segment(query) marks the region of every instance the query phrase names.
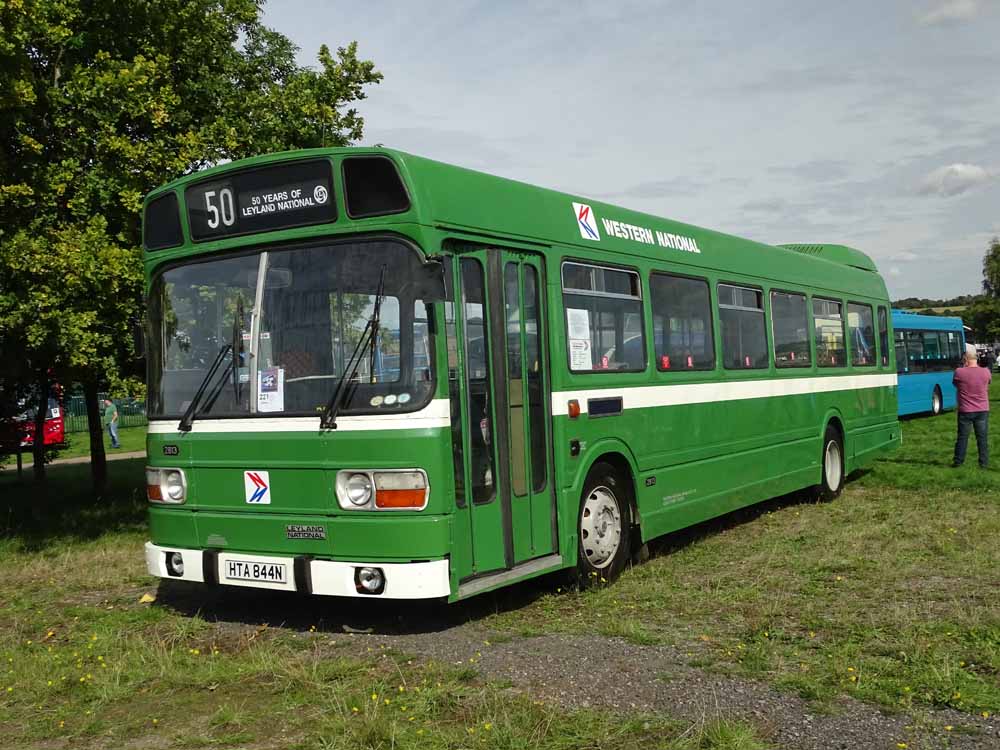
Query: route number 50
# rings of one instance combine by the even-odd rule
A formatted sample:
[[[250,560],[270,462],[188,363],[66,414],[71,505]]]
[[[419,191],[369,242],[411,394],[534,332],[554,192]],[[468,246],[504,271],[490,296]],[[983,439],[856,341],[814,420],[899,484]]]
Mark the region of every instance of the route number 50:
[[[229,227],[235,223],[235,213],[232,193],[229,188],[223,188],[218,193],[218,207],[213,201],[216,195],[216,191],[206,191],[205,196],[206,209],[209,215],[207,222],[209,228],[215,229],[222,225]]]

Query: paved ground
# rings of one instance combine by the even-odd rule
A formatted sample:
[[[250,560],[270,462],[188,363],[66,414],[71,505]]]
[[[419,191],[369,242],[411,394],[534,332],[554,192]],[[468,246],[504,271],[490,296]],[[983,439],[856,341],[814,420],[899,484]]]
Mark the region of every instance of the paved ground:
[[[534,595],[530,587],[518,587],[522,592],[501,598],[484,595],[467,604],[411,607],[403,617],[397,607],[352,600],[321,600],[257,591],[252,600],[231,591],[211,591],[167,581],[160,584],[157,606],[166,606],[215,621],[222,637],[244,637],[264,624],[328,642],[332,653],[356,652],[360,657],[394,649],[423,659],[475,669],[481,679],[507,683],[538,698],[570,707],[591,707],[622,711],[661,712],[668,716],[696,722],[719,717],[742,719],[751,723],[776,747],[791,750],[811,750],[884,748],[986,750],[1000,749],[1000,719],[984,719],[950,709],[923,709],[895,714],[847,697],[830,704],[816,705],[762,682],[733,678],[692,667],[689,654],[675,646],[643,646],[600,636],[550,635],[532,638],[493,632],[481,621],[495,610],[526,605]]]
[[[146,456],[146,451],[139,451],[123,452],[112,449],[107,449],[106,456],[108,461],[138,458],[142,458]],[[90,464],[90,455],[88,455],[69,458],[56,459],[46,464],[46,466],[68,464]],[[26,468],[33,465],[33,457],[29,454],[23,454],[23,466]],[[8,463],[9,467],[16,469],[16,458],[12,457]]]

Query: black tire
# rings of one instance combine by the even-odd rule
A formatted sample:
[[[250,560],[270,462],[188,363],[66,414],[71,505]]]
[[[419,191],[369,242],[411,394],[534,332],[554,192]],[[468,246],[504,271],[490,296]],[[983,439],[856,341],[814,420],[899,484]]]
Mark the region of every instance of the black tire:
[[[615,581],[624,568],[631,552],[631,489],[614,467],[607,463],[599,462],[593,466],[588,474],[581,497],[577,526],[578,544],[577,580],[581,589],[595,584]]]
[[[943,405],[941,390],[935,386],[932,396],[931,414],[936,416],[941,414]]]
[[[826,429],[823,441],[821,456],[822,477],[817,489],[817,499],[824,502],[829,502],[839,497],[843,489],[846,477],[843,440],[840,431],[830,424]]]

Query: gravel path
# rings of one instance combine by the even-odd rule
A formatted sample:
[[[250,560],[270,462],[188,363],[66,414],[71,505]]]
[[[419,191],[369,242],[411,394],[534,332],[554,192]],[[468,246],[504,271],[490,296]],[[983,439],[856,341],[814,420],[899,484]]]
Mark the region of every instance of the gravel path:
[[[683,650],[672,646],[642,646],[603,636],[551,635],[530,638],[492,632],[477,621],[489,608],[416,607],[403,618],[396,607],[361,607],[353,602],[320,608],[314,600],[262,592],[251,604],[243,596],[206,594],[205,590],[161,583],[159,601],[174,608],[190,611],[238,633],[264,623],[308,635],[310,627],[316,626],[316,637],[338,634],[336,654],[371,655],[371,650],[392,649],[421,658],[475,669],[482,680],[503,681],[538,698],[569,707],[591,707],[625,711],[660,712],[669,717],[697,722],[718,717],[751,722],[776,747],[789,750],[898,749],[901,743],[910,750],[934,748],[961,750],[1000,750],[1000,719],[984,719],[950,709],[919,709],[907,713],[887,714],[874,705],[845,697],[821,709],[788,692],[779,691],[765,683],[722,676],[690,666]],[[272,619],[261,618],[261,613],[282,613]]]
[[[428,635],[415,634],[394,636],[358,634],[350,636],[366,649],[376,644],[447,663],[473,667],[486,680],[505,680],[539,698],[570,707],[593,707],[628,711],[661,712],[669,716],[696,722],[718,717],[743,719],[757,727],[762,735],[778,747],[799,750],[878,748],[897,748],[900,742],[911,748],[966,748],[980,750],[1000,748],[1000,721],[977,719],[955,710],[926,711],[912,715],[884,713],[875,706],[844,697],[822,712],[802,699],[759,682],[714,675],[688,665],[684,653],[673,647],[634,645],[618,639],[595,636],[550,635],[509,640],[476,625],[467,625]]]

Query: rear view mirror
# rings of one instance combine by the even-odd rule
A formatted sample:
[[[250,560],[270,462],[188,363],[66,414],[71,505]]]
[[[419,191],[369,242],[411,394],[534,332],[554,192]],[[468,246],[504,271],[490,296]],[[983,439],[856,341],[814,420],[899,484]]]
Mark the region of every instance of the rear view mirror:
[[[445,274],[444,264],[438,258],[428,258],[422,265],[422,275],[418,287],[421,291],[422,299],[426,302],[437,302],[444,301],[446,297]]]
[[[132,323],[132,329],[133,349],[135,360],[143,359],[146,355],[145,342],[145,332],[142,320],[136,318]]]

